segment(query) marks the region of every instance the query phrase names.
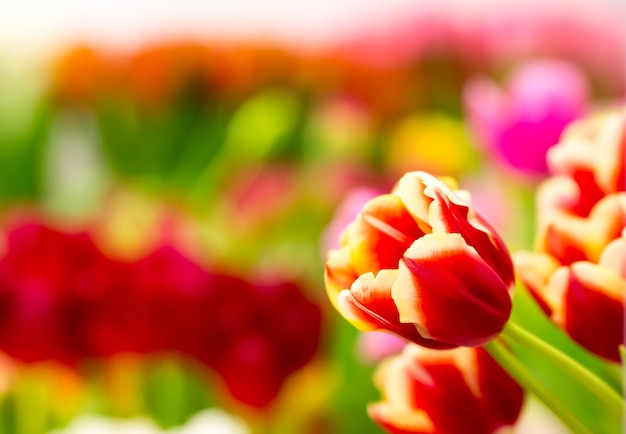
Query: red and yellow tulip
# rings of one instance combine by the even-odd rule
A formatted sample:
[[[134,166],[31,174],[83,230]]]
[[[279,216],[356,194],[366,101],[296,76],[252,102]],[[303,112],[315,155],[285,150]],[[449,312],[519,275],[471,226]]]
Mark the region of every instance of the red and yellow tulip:
[[[608,360],[620,362],[619,345],[624,344],[624,302],[626,291],[626,196],[624,180],[624,155],[626,148],[626,117],[623,109],[594,115],[570,126],[559,143],[548,155],[550,167],[557,176],[547,180],[540,188],[538,199],[538,217],[539,223],[534,252],[521,252],[515,255],[516,270],[521,279],[554,322],[560,326],[577,342],[588,350]]]
[[[341,247],[329,253],[325,269],[326,288],[331,301],[344,317],[363,330],[385,329],[423,346],[440,349],[460,346],[479,346],[489,341],[502,330],[511,313],[511,291],[514,281],[511,258],[502,240],[463,198],[467,194],[451,187],[452,181],[443,181],[422,171],[405,174],[390,194],[378,196],[367,203],[361,212],[342,234]]]
[[[408,345],[402,354],[385,360],[379,367],[375,375],[375,381],[383,394],[383,400],[370,405],[368,409],[370,416],[390,433],[398,434],[419,433],[492,433],[503,427],[512,425],[519,415],[523,400],[523,389],[481,348],[460,348],[444,351],[431,350],[413,345]]]

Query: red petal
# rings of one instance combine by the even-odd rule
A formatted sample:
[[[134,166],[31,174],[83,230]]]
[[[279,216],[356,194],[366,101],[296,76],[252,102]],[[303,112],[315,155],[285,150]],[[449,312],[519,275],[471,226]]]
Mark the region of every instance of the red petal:
[[[406,253],[400,265],[398,278],[392,288],[392,294],[402,322],[411,322],[422,325],[424,329],[422,334],[439,341],[462,346],[474,346],[484,344],[501,331],[511,312],[511,301],[508,288],[490,266],[470,248],[459,234],[429,234],[416,241]]]
[[[430,208],[429,219],[434,231],[461,234],[467,244],[475,249],[482,258],[500,277],[507,287],[512,285],[515,281],[511,257],[504,243],[497,234],[482,217],[470,211],[469,205],[460,203],[459,199],[445,194],[441,188],[433,186],[427,190],[427,194],[431,194],[434,200]]]
[[[569,335],[588,350],[609,360],[619,362],[620,358],[618,349],[619,345],[624,343],[624,295],[626,291],[626,282],[613,271],[587,262],[578,262],[569,267],[564,267],[558,270],[553,277],[549,287],[550,295],[561,294],[562,305],[554,319],[563,326]]]
[[[347,237],[347,243],[350,248],[352,260],[356,273],[361,274],[369,272],[377,272],[382,269],[396,269],[403,253],[411,244],[416,239],[423,235],[412,216],[408,213],[402,202],[396,195],[382,195],[373,199],[366,204],[362,212],[349,230]]]
[[[339,310],[345,318],[352,322],[356,327],[365,330],[373,330],[380,329],[390,331],[402,337],[425,347],[442,349],[453,347],[451,345],[426,338],[420,334],[414,324],[400,322],[397,308],[391,296],[391,288],[398,274],[398,270],[381,270],[376,277],[371,273],[367,273],[359,277],[350,290],[341,292],[338,300]]]
[[[337,250],[330,251],[325,266],[325,271],[324,278],[327,295],[333,304],[337,309],[337,297],[342,290],[350,288],[358,276],[355,272],[351,262],[350,253],[348,248],[345,247]]]

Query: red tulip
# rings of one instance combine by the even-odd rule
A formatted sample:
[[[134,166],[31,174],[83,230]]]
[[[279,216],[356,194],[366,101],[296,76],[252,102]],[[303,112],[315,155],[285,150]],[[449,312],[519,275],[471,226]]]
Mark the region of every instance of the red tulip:
[[[371,417],[389,432],[396,434],[423,433],[451,434],[462,433],[492,433],[515,422],[520,412],[523,400],[523,389],[481,348],[460,348],[444,351],[435,351],[409,344],[401,355],[388,359],[381,364],[376,373],[375,380],[383,395],[383,401],[369,406],[368,410]]]
[[[413,172],[404,176],[390,194],[379,196],[368,202],[354,221],[344,231],[340,248],[329,253],[325,271],[326,288],[331,300],[343,316],[363,330],[380,329],[390,331],[421,345],[433,348],[449,348],[457,346],[477,346],[486,343],[502,330],[511,312],[511,291],[514,281],[511,258],[501,239],[461,196],[463,192],[455,191],[438,179],[423,172]]]
[[[626,193],[616,193],[605,197],[596,204],[587,219],[566,213],[555,214],[539,234],[537,241],[538,251],[515,254],[516,269],[521,279],[554,322],[559,325],[577,342],[590,351],[606,359],[620,362],[619,346],[624,343],[624,302],[626,291]]]
[[[559,143],[550,149],[547,156],[548,165],[554,176],[540,186],[538,194],[538,212],[540,221],[547,220],[553,211],[566,211],[585,218],[597,202],[606,195],[623,191],[626,185],[625,173],[626,163],[626,110],[622,108],[595,113],[568,126],[561,137]]]
[[[265,407],[275,399],[287,377],[310,361],[317,349],[321,330],[321,312],[318,306],[306,299],[299,286],[288,282],[266,285],[253,284],[233,277],[213,275],[210,288],[205,300],[200,300],[199,318],[203,318],[203,323],[194,335],[199,339],[195,355],[220,375],[232,396],[242,403],[259,408]]]
[[[626,111],[621,109],[607,111],[590,116],[569,126],[558,144],[551,149],[548,155],[548,163],[555,176],[545,181],[540,187],[538,195],[538,229],[535,241],[535,251],[518,253],[515,257],[516,270],[520,278],[553,321],[564,329],[571,338],[588,350],[608,360],[620,362],[618,347],[624,343],[624,302],[626,290],[626,186],[624,178],[626,147]]]
[[[84,306],[87,301],[99,296],[106,288],[109,270],[107,258],[100,252],[86,233],[69,233],[56,230],[37,222],[21,221],[7,231],[7,250],[0,262],[0,349],[16,359],[29,363],[51,359],[72,363],[84,355],[90,344],[84,340],[81,330]]]

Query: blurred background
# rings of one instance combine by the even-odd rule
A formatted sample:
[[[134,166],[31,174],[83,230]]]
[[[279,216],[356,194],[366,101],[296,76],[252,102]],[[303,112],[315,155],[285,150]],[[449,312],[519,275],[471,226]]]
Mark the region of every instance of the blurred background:
[[[513,2],[446,0],[360,0],[301,3],[276,0],[214,2],[186,1],[27,1],[0,4],[0,431],[15,433],[73,432],[353,433],[382,432],[367,417],[366,404],[380,399],[371,378],[376,362],[401,347],[395,339],[360,334],[338,316],[327,300],[322,278],[325,251],[338,245],[341,230],[371,196],[388,191],[402,174],[415,169],[456,177],[471,194],[478,210],[499,230],[512,250],[530,247],[534,226],[534,187],[546,176],[545,153],[568,123],[590,111],[622,102],[625,88],[625,10],[619,1],[563,0]]]

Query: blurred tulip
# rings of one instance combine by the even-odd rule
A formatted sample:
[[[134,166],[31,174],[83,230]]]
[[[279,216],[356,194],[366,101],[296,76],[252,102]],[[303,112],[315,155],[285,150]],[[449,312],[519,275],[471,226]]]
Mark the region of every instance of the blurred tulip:
[[[457,346],[476,346],[486,343],[502,330],[511,312],[511,291],[514,281],[511,259],[503,241],[460,195],[465,193],[450,188],[440,180],[423,172],[413,172],[403,176],[391,194],[376,197],[367,203],[362,211],[343,233],[340,248],[329,253],[325,268],[326,289],[332,302],[344,317],[363,330],[388,330],[423,346],[434,348],[449,348]]]
[[[63,102],[88,104],[92,104],[115,86],[119,78],[120,67],[114,58],[88,46],[77,46],[60,58],[54,72],[54,92]]]
[[[173,246],[163,244],[142,258],[130,261],[121,261],[108,258],[98,249],[86,232],[66,233],[39,223],[18,220],[7,232],[6,252],[0,263],[0,349],[15,359],[26,362],[53,360],[73,364],[87,357],[110,357],[123,352],[146,354],[162,351],[175,351],[196,357],[220,375],[234,398],[248,405],[264,407],[276,397],[287,377],[310,361],[316,353],[321,333],[321,310],[316,304],[306,299],[300,287],[290,281],[272,284],[252,283],[234,276],[210,273]]]
[[[296,370],[304,366],[316,353],[321,333],[321,311],[318,306],[305,298],[300,287],[286,281],[273,284],[255,284],[230,276],[212,274],[209,289],[187,312],[197,322],[197,329],[188,331],[196,340],[193,354],[219,374],[222,378],[231,395],[239,401],[250,406],[261,408],[269,405],[278,394],[285,379]]]
[[[597,203],[588,218],[580,217],[564,213],[547,224],[540,233],[537,240],[538,252],[524,252],[514,255],[517,272],[523,282],[539,302],[544,311],[576,341],[584,347],[602,357],[616,362],[620,362],[618,347],[625,342],[624,329],[624,302],[626,291],[626,192],[607,196]]]
[[[568,126],[557,145],[550,149],[547,156],[547,162],[554,176],[540,186],[538,194],[538,216],[540,221],[548,219],[551,211],[566,211],[585,217],[603,196],[624,190],[626,185],[625,175],[626,143],[626,109],[616,108],[594,113]]]
[[[626,198],[624,179],[624,158],[626,147],[626,134],[624,110],[618,110],[593,115],[571,125],[566,131],[560,143],[551,150],[548,156],[550,167],[556,176],[548,179],[540,186],[538,194],[538,228],[535,240],[535,251],[517,253],[514,257],[518,275],[545,312],[577,342],[590,351],[608,360],[620,362],[618,347],[624,343],[624,301],[626,290]]]
[[[448,115],[433,113],[411,115],[406,118],[394,129],[389,140],[388,163],[392,172],[396,174],[401,174],[412,170],[417,167],[436,175],[458,175],[469,169],[476,158],[475,153],[470,144],[464,127],[460,121]]]
[[[90,343],[92,356],[111,356],[120,352],[135,352],[144,354],[161,350],[189,350],[190,331],[188,327],[190,308],[199,297],[201,292],[206,290],[209,280],[207,272],[172,246],[162,246],[137,262],[117,263],[110,276],[113,283],[95,302],[85,306],[86,311],[83,332]]]
[[[203,96],[206,91],[203,87],[205,65],[208,54],[208,49],[205,45],[190,43],[170,43],[145,47],[129,59],[124,69],[124,83],[128,88],[128,92],[140,103],[148,107],[159,105],[168,105],[181,96],[188,94],[196,96]]]
[[[547,173],[546,154],[549,148],[556,144],[565,126],[585,113],[588,99],[588,85],[582,72],[573,65],[557,60],[538,60],[522,65],[510,74],[503,88],[485,78],[477,78],[468,82],[464,91],[464,100],[469,121],[480,142],[484,145],[487,152],[515,170],[532,175],[542,175]]]
[[[370,405],[368,409],[370,416],[388,432],[397,434],[424,433],[453,434],[458,433],[493,433],[500,429],[514,424],[520,412],[523,401],[523,389],[481,348],[460,348],[444,351],[436,351],[409,344],[402,354],[384,361],[376,371],[375,380],[383,395],[383,401]]]
[[[109,279],[109,263],[86,233],[76,232],[62,232],[44,225],[36,220],[14,222],[6,228],[7,243],[5,256],[0,260],[0,348],[10,356],[25,362],[34,362],[53,359],[73,364],[87,349],[88,343],[81,339],[81,320],[84,303],[99,296],[106,290]]]

